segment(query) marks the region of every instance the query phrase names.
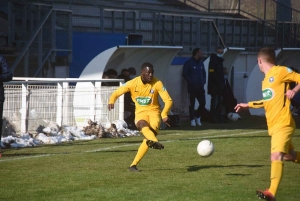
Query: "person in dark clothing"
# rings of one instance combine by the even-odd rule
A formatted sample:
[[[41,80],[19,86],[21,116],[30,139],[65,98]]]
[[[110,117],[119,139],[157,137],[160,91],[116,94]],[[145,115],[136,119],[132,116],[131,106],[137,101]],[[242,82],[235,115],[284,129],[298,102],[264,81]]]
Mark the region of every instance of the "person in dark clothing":
[[[125,82],[129,81],[130,79],[129,75],[130,76],[129,70],[128,72],[128,69],[122,69],[121,74],[116,78],[120,79],[124,79]]]
[[[116,70],[112,69],[108,69],[106,72],[108,75],[110,79],[117,79],[118,74]],[[108,82],[108,86],[120,86],[119,82]]]
[[[133,67],[132,67],[128,68],[128,69],[130,76],[129,74],[130,79],[132,79],[136,77],[136,69]]]
[[[196,126],[196,124],[201,127],[201,115],[203,110],[204,110],[206,102],[205,99],[205,93],[204,86],[206,82],[206,73],[203,62],[201,61],[202,53],[201,49],[196,47],[193,51],[193,55],[190,59],[186,61],[183,67],[183,72],[182,76],[183,76],[187,83],[187,88],[189,95],[190,100],[189,111],[190,118],[191,122],[191,126]],[[195,99],[197,99],[199,103],[199,106],[196,112],[195,112],[194,108],[195,104]]]
[[[222,58],[224,53],[223,48],[219,47],[216,50],[216,54],[211,54],[210,59],[209,65],[208,82],[208,92],[211,96],[211,101],[210,110],[212,118],[211,122],[214,123],[222,123],[226,121],[222,118],[221,112],[222,110],[222,102],[225,85],[224,75],[223,70],[223,63],[224,59]]]
[[[224,87],[223,100],[223,105],[225,108],[225,118],[226,118],[228,113],[233,112],[235,112],[234,108],[237,104],[237,100],[234,96],[233,92],[228,80],[228,71],[226,67],[224,67],[223,70],[225,83]]]
[[[9,68],[6,59],[1,54],[0,57],[0,92],[0,143],[1,145],[2,127],[3,109],[3,104],[5,100],[4,91],[3,82],[6,82],[11,81],[13,76],[12,73]],[[0,149],[1,151],[1,147],[0,145]]]
[[[105,71],[102,76],[102,79],[109,79],[109,76]],[[109,86],[109,82],[103,82],[102,81],[101,86]]]
[[[300,93],[296,93],[292,99],[291,98],[292,114],[294,115],[299,114],[300,110],[299,111],[300,105]],[[290,84],[290,89],[293,89],[298,83],[293,82],[291,83]],[[299,72],[296,68],[292,67],[290,67],[290,69],[297,73],[299,73]]]

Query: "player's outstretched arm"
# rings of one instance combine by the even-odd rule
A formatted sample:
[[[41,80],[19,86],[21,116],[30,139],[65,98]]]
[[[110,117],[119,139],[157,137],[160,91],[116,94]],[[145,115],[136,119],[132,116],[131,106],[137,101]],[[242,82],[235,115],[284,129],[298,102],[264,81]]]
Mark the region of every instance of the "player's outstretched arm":
[[[119,97],[127,92],[131,91],[130,90],[129,86],[131,85],[127,83],[126,83],[122,86],[121,86],[112,93],[109,100],[108,105],[108,110],[111,111],[109,110],[114,109],[114,104],[118,97]]]
[[[247,103],[240,103],[236,105],[234,109],[235,109],[236,112],[238,112],[243,109],[248,109],[249,108],[249,104]]]

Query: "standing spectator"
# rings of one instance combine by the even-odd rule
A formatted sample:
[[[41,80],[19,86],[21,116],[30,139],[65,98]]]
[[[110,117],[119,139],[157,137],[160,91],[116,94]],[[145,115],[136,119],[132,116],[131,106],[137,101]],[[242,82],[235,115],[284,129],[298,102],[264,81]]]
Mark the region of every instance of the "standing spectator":
[[[4,82],[11,81],[13,76],[12,73],[9,68],[5,58],[1,55],[0,56],[0,91],[0,152],[1,150],[1,142],[2,130],[2,126],[3,108],[3,104],[5,100],[4,93],[3,81]]]
[[[130,76],[129,74],[130,79],[132,79],[136,77],[136,69],[133,67],[132,67],[128,68],[128,69]]]
[[[191,126],[196,126],[196,124],[200,126],[201,126],[201,115],[205,107],[206,102],[205,101],[205,93],[204,86],[206,82],[206,74],[203,62],[201,61],[202,53],[201,49],[196,47],[193,51],[193,55],[190,59],[186,61],[183,67],[183,76],[187,83],[187,88],[189,95],[190,100],[189,111],[190,118],[191,122]],[[196,113],[194,109],[195,105],[195,99],[197,99],[199,103],[199,106]]]
[[[223,52],[224,54],[223,48],[219,47],[217,47],[216,52],[216,54],[211,54],[210,59],[209,65],[208,82],[208,92],[211,96],[211,101],[210,110],[212,119],[211,122],[214,123],[221,123],[225,122],[222,117],[221,113],[222,109],[222,102],[225,85],[224,75],[223,70]]]

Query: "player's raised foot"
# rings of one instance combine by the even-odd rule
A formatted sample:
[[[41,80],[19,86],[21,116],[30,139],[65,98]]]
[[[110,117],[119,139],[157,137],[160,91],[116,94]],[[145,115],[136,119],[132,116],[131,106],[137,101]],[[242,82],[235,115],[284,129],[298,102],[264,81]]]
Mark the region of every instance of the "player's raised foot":
[[[127,169],[131,172],[141,172],[137,169],[136,165],[132,165],[134,166],[131,166]]]
[[[269,201],[276,201],[276,198],[272,195],[273,194],[269,192],[267,188],[265,191],[259,190],[256,191],[256,196],[257,194],[258,198],[263,199]]]
[[[157,149],[161,150],[164,149],[164,145],[158,142],[153,141],[149,140],[147,140],[146,143],[147,144],[149,148]]]

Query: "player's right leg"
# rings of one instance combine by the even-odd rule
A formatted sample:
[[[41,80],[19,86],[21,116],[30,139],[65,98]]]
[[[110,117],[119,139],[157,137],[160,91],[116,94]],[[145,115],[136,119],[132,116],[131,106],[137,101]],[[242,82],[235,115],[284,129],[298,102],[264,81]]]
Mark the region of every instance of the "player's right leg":
[[[160,113],[155,111],[151,112],[149,112],[149,123],[150,127],[149,127],[152,132],[153,132],[155,136],[157,136],[161,121]],[[158,141],[154,142],[150,140],[148,140],[147,143],[150,148],[159,149],[164,149],[164,146],[160,143]]]
[[[291,144],[291,138],[294,131],[294,127],[285,127],[277,129],[274,131],[270,132],[271,138],[271,167],[270,182],[271,180],[270,188],[266,191],[257,191],[257,195],[261,198],[265,199],[264,197],[260,197],[267,193],[269,195],[268,196],[272,195],[271,198],[273,199],[266,199],[269,200],[275,200],[276,193],[280,183],[282,177],[283,169],[283,159],[285,155],[289,152],[290,142]]]

